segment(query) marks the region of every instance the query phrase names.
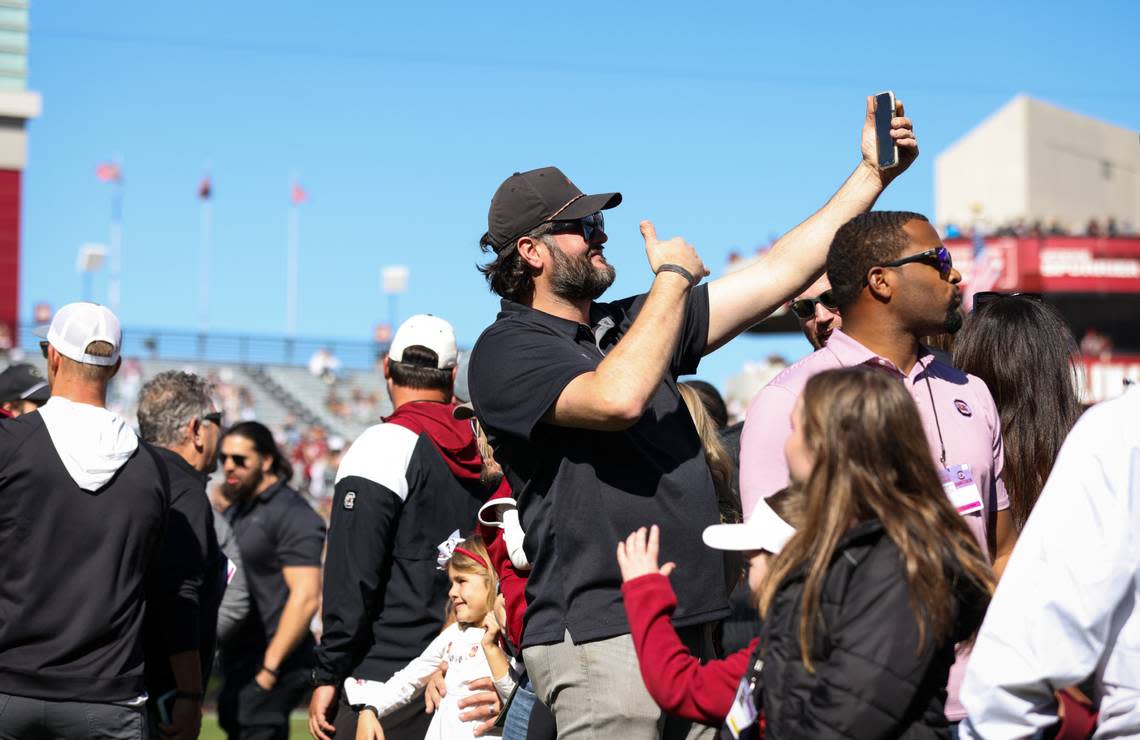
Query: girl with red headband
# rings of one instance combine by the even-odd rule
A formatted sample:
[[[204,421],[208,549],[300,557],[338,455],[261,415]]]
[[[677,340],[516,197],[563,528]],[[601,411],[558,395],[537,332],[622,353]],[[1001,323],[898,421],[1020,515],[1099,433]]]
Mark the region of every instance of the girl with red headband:
[[[446,565],[450,581],[448,620],[444,630],[420,655],[386,682],[349,678],[345,682],[346,699],[351,706],[360,709],[356,740],[384,740],[379,718],[414,701],[443,661],[449,665],[445,674],[446,693],[435,713],[424,740],[444,740],[473,738],[475,729],[482,720],[460,720],[459,701],[472,693],[466,688],[469,681],[491,675],[504,702],[514,689],[515,681],[511,674],[509,659],[500,644],[502,606],[497,600],[498,577],[490,566],[490,558],[481,537],[473,536],[456,544]]]

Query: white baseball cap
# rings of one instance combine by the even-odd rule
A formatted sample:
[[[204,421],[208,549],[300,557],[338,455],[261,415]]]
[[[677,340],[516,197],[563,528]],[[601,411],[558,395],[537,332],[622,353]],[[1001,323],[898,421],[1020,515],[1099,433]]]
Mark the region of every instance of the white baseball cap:
[[[86,302],[76,302],[61,307],[55,314],[49,326],[36,330],[35,334],[44,338],[62,355],[80,363],[101,366],[113,366],[119,361],[122,342],[122,335],[120,322],[111,310],[102,305]],[[86,348],[95,341],[107,342],[112,345],[113,350],[109,358],[87,354]]]
[[[457,366],[458,354],[456,339],[452,326],[444,320],[430,314],[420,314],[411,317],[401,324],[392,341],[389,350],[390,361],[403,362],[403,353],[410,346],[421,346],[434,352],[438,357],[437,369],[450,369]]]
[[[763,550],[774,554],[779,553],[795,533],[795,529],[777,514],[765,500],[760,499],[742,523],[712,525],[704,529],[702,539],[706,545],[715,549],[733,551],[748,551]]]

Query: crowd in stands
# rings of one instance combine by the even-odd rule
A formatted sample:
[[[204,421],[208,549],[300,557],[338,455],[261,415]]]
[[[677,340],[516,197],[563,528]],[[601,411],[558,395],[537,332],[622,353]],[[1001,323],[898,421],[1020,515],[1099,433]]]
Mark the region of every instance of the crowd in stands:
[[[1136,232],[1133,224],[1127,221],[1119,222],[1112,216],[1104,220],[1092,219],[1081,227],[1073,228],[1057,219],[1037,220],[1018,219],[994,225],[986,225],[982,230],[983,236],[992,237],[1041,238],[1048,236],[1081,236],[1101,238],[1136,237]],[[944,236],[949,239],[974,237],[974,226],[949,223],[943,227]]]
[[[554,166],[514,174],[491,197],[480,271],[502,306],[461,366],[454,329],[442,316],[417,314],[398,327],[380,367],[394,410],[350,442],[290,419],[277,431],[249,417],[254,397],[231,379],[171,369],[144,380],[140,365],[122,357],[119,319],[105,306],[74,302],[55,313],[40,345],[48,372],[13,364],[0,377],[0,738],[196,738],[210,674],[221,676],[218,721],[231,739],[286,739],[291,711],[306,701],[314,740],[674,738],[1071,738],[1140,736],[1140,490],[1139,390],[1087,410],[1079,404],[1073,367],[1079,344],[1058,312],[1034,294],[990,294],[963,312],[959,273],[936,228],[919,212],[872,210],[877,198],[919,155],[912,124],[899,103],[889,126],[899,164],[880,169],[873,98],[868,97],[859,164],[821,208],[774,243],[761,260],[713,280],[695,247],[642,221],[648,289],[630,298],[599,301],[615,280],[603,213],[621,204],[621,193],[585,194]],[[696,378],[702,359],[784,305],[795,315],[813,352],[794,364],[771,360],[740,421],[714,387]],[[335,387],[330,352],[312,372]],[[319,516],[305,492],[327,502]]]

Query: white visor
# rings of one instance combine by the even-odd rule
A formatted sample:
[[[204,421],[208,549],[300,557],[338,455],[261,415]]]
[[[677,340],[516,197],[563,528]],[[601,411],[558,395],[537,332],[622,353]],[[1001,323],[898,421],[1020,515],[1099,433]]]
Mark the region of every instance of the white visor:
[[[702,539],[707,546],[715,549],[733,551],[754,551],[763,550],[774,554],[780,552],[796,531],[770,507],[762,498],[755,506],[746,520],[738,524],[722,524],[709,526],[703,531]]]

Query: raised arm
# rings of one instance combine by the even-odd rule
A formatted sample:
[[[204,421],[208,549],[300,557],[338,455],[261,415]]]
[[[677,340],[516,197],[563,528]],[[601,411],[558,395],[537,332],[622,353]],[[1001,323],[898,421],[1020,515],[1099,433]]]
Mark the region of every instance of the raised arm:
[[[693,247],[677,236],[664,242],[658,240],[652,223],[643,220],[641,227],[651,268],[656,274],[647,299],[629,330],[594,370],[580,374],[567,384],[543,420],[554,425],[608,431],[615,431],[630,427],[640,419],[668,369],[676,348],[686,314],[686,302],[693,285],[709,273]],[[677,272],[659,271],[661,266],[672,264],[687,270],[693,277],[693,282]]]
[[[902,102],[898,101],[891,134],[899,148],[899,166],[889,170],[878,170],[875,125],[875,97],[868,96],[861,143],[862,159],[856,169],[822,208],[781,237],[764,257],[749,267],[714,280],[709,285],[710,320],[706,354],[722,346],[743,331],[768,316],[783,303],[816,280],[823,271],[830,242],[838,228],[855,216],[870,209],[886,186],[912,163],[918,154],[918,147],[910,119],[905,117]]]

